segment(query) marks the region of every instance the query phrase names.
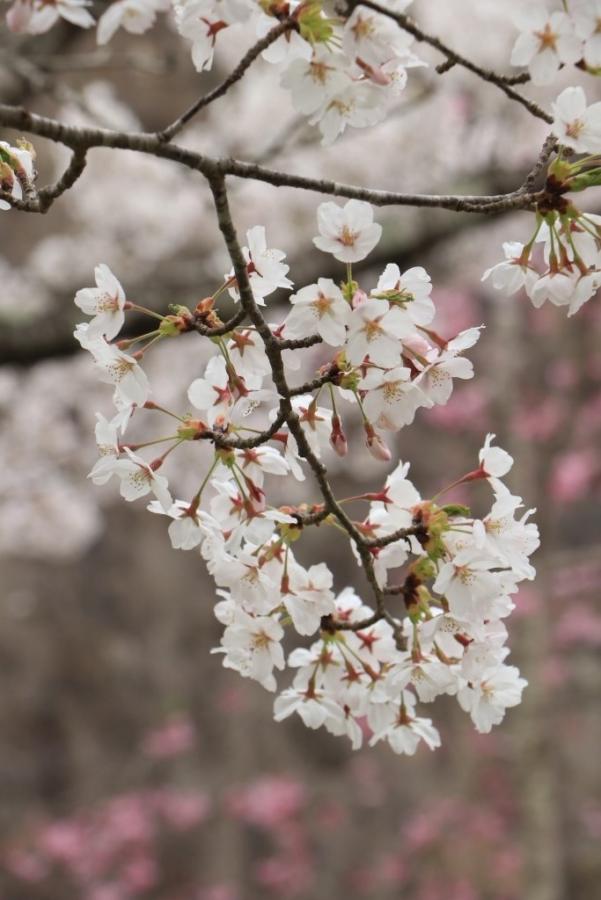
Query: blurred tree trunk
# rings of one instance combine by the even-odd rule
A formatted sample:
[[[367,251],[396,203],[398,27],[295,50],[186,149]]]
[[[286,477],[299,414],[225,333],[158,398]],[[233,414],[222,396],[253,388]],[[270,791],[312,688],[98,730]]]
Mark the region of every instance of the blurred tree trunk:
[[[560,900],[564,899],[565,864],[563,850],[561,797],[558,778],[559,764],[552,718],[553,695],[546,676],[551,646],[551,606],[549,602],[555,534],[542,533],[542,550],[534,559],[537,569],[536,591],[543,599],[535,614],[522,616],[513,636],[516,656],[529,683],[522,704],[514,715],[515,759],[520,762],[516,777],[521,804],[521,825],[525,864],[524,896],[531,900]],[[537,521],[548,522],[545,481],[536,460],[540,454],[510,426],[511,416],[515,414],[515,400],[521,396],[523,386],[536,375],[532,370],[532,357],[529,351],[528,302],[522,295],[511,298],[503,298],[494,304],[492,317],[497,364],[493,366],[496,388],[496,421],[503,423],[502,446],[507,447],[516,460],[511,482],[512,491],[522,496],[527,507],[534,506],[538,509]]]

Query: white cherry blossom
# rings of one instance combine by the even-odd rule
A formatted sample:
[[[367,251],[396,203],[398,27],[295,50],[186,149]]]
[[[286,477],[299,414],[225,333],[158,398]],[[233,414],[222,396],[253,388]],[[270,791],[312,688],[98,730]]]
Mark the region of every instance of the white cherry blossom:
[[[321,203],[317,212],[319,234],[312,242],[322,251],[329,253],[342,262],[349,263],[360,261],[368,255],[380,240],[382,229],[380,225],[373,222],[373,210],[370,204],[356,200],[349,200],[343,208],[332,202]]]
[[[561,145],[569,147],[578,153],[601,153],[601,102],[594,103],[588,107],[585,93],[581,86],[565,88],[552,105],[553,121],[551,128]]]
[[[327,344],[338,348],[344,344],[346,336],[346,329],[350,321],[351,309],[340,290],[331,279],[320,278],[317,283],[303,288],[289,298],[293,308],[285,320],[286,337],[297,338],[315,333],[319,334]]]
[[[118,280],[106,264],[99,264],[94,271],[97,288],[85,288],[77,291],[74,302],[83,312],[94,317],[89,324],[87,335],[91,339],[104,336],[108,340],[112,340],[120,331],[125,320],[124,307],[126,299],[124,290]]]
[[[582,42],[574,32],[573,22],[565,12],[558,11],[550,12],[541,3],[529,3],[526,7],[518,12],[515,17],[516,23],[521,32],[514,45],[511,56],[511,63],[516,66],[528,66],[534,85],[547,85],[553,80],[562,64],[574,64],[582,57]]]

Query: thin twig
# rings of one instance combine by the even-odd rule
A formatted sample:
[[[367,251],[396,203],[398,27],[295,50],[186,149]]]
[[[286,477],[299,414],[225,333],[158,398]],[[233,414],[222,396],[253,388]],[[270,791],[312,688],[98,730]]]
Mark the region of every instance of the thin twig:
[[[250,48],[230,74],[221,84],[201,97],[194,103],[170,125],[156,135],[161,142],[168,142],[201,110],[209,105],[228,91],[230,87],[240,80],[257,57],[266,49],[283,35],[292,30],[298,29],[297,23],[291,18],[286,18],[273,28],[260,40]]]
[[[410,17],[402,13],[397,13],[385,8],[372,0],[346,0],[349,13],[358,6],[366,7],[395,21],[402,29],[415,37],[419,42],[426,43],[434,48],[444,55],[448,63],[452,65],[458,65],[470,71],[486,82],[496,85],[500,89],[512,100],[520,104],[534,116],[550,124],[554,119],[536,103],[513,89],[512,84],[525,83],[528,79],[526,75],[510,76],[503,76],[478,65],[449,47],[437,37],[424,32]]]

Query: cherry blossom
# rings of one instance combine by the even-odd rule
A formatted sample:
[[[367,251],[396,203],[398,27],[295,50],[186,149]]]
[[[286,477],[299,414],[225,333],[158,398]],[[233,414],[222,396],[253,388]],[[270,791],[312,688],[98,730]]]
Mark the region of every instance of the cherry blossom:
[[[9,28],[17,33],[24,32],[35,34],[40,34],[49,30],[62,18],[74,25],[84,28],[89,28],[95,24],[95,20],[87,9],[91,4],[91,0],[16,0],[7,14],[7,23]]]
[[[254,298],[259,305],[265,305],[265,297],[278,288],[292,288],[292,282],[286,277],[289,267],[281,261],[285,258],[285,253],[279,250],[267,248],[265,227],[261,226],[255,226],[247,232],[248,246],[242,249],[247,263],[247,269]],[[239,294],[237,286],[229,287],[229,294],[235,299],[239,299]],[[224,277],[229,281],[235,281],[232,271]]]
[[[142,34],[154,25],[156,18],[157,12],[167,10],[170,5],[170,0],[118,0],[111,4],[99,19],[97,31],[97,44],[102,45],[108,43],[120,27],[133,34]]]
[[[348,303],[344,298],[340,290],[331,279],[320,278],[317,283],[308,286],[290,296],[289,300],[293,307],[285,322],[286,334],[293,338],[312,333],[318,333],[325,342],[337,348],[345,344],[346,328],[350,320],[351,311]]]
[[[511,63],[516,66],[528,66],[534,85],[544,85],[550,83],[556,75],[562,63],[567,64],[577,63],[582,53],[582,43],[574,31],[573,22],[565,12],[549,12],[542,4],[534,3],[516,14],[516,23],[521,32],[514,45],[511,56]]]
[[[319,235],[313,239],[313,243],[322,251],[329,253],[342,262],[350,263],[362,260],[372,251],[380,239],[382,231],[381,225],[373,222],[373,211],[369,203],[350,199],[342,208],[332,202],[322,203],[317,212]]]
[[[90,339],[103,336],[108,340],[114,338],[122,328],[125,319],[124,308],[126,299],[124,291],[120,283],[106,264],[99,264],[95,269],[96,288],[85,288],[78,291],[75,297],[75,304],[85,313],[94,317],[89,324],[87,334]]]
[[[580,87],[567,87],[557,98],[552,106],[554,120],[552,126],[552,130],[561,144],[574,150],[579,153],[596,153],[601,151],[601,102],[587,106],[585,91]]]

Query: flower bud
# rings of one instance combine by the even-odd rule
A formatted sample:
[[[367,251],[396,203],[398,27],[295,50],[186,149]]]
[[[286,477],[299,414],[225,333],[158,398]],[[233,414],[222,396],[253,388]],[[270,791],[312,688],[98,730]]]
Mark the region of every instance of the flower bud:
[[[367,447],[371,455],[377,460],[385,462],[389,462],[392,457],[391,451],[383,440],[376,432],[371,424],[367,422],[364,425]]]
[[[332,418],[332,428],[330,436],[330,444],[339,457],[345,457],[348,451],[348,445],[346,436],[343,430],[341,421],[338,415],[334,415]]]

